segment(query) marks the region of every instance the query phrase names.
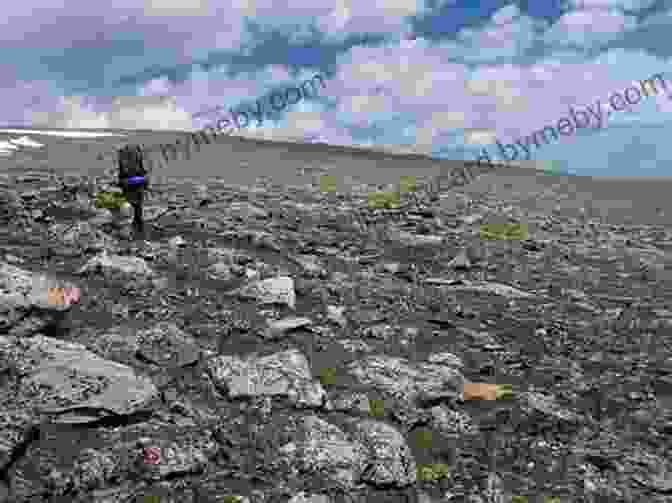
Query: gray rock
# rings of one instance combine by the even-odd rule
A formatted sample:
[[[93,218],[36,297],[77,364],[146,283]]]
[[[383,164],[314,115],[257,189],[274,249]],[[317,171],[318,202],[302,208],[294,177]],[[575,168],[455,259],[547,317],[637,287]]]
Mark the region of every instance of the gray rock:
[[[133,257],[108,254],[105,250],[103,253],[91,259],[81,268],[76,273],[81,275],[99,272],[106,276],[117,273],[125,276],[136,277],[140,276],[143,277],[153,276],[154,272],[148,265],[144,259],[137,257]]]
[[[110,251],[116,249],[119,245],[118,241],[114,238],[98,229],[89,222],[78,222],[75,224],[53,224],[48,230],[50,239],[57,241],[60,245],[79,252],[86,252],[90,251],[95,252]]]
[[[290,499],[288,503],[331,503],[330,499],[327,495],[315,494],[309,494],[302,492],[297,494]]]
[[[295,473],[299,470],[320,475],[326,479],[348,489],[352,489],[357,483],[366,464],[366,451],[365,447],[349,440],[347,435],[338,427],[315,416],[303,417],[299,424],[299,429],[304,438],[284,445],[279,448],[277,463],[287,466]]]
[[[268,339],[279,337],[299,328],[308,327],[312,324],[312,320],[310,318],[300,317],[288,317],[277,321],[267,320],[268,327],[265,333],[265,337]]]
[[[470,417],[469,415],[461,411],[448,408],[442,405],[433,407],[430,409],[432,425],[438,430],[447,435],[460,437],[464,435],[468,435],[477,434],[479,430],[478,427]]]
[[[329,275],[327,271],[320,263],[318,257],[311,255],[300,255],[291,257],[292,261],[301,267],[305,277],[310,278],[325,278]]]
[[[462,250],[446,265],[449,267],[455,269],[462,270],[466,270],[470,269],[472,264],[468,257],[466,250]]]
[[[137,455],[137,465],[143,478],[151,480],[160,480],[170,476],[200,473],[206,468],[210,458],[218,449],[217,444],[211,440],[203,440],[196,445],[185,442],[173,442],[161,440],[153,440],[146,438],[139,442],[143,449]]]
[[[60,423],[86,423],[110,416],[123,416],[142,410],[158,397],[158,392],[149,379],[137,376],[130,367],[102,359],[79,344],[59,340],[39,335],[27,339],[0,336],[0,360],[9,362],[18,370],[18,374],[0,393],[0,402],[3,411],[0,415],[0,467],[4,464],[34,426],[44,417]]]
[[[84,491],[90,491],[98,489],[104,485],[111,477],[114,473],[118,464],[118,460],[112,455],[90,448],[86,448],[80,455],[76,461],[71,473],[67,475],[55,470],[49,474],[49,483],[55,490],[55,494],[60,495],[65,494],[67,490]]]
[[[121,415],[133,413],[148,405],[157,395],[157,391],[149,379],[137,376],[133,370],[126,366],[100,358],[82,345],[38,335],[28,339],[20,339],[8,337],[0,337],[0,356],[13,363],[20,369],[22,377],[18,385],[16,402],[30,404],[39,408],[40,412],[48,414],[59,414],[80,409],[96,409],[105,415]]]
[[[161,322],[148,329],[137,332],[137,353],[147,360],[158,365],[164,366],[169,365],[177,367],[181,367],[195,363],[199,358],[200,350],[194,338],[172,323],[168,322]]]
[[[0,331],[10,335],[25,336],[37,333],[61,318],[62,314],[72,308],[68,305],[50,303],[49,288],[68,287],[74,286],[45,275],[37,274],[0,261]]]
[[[252,356],[244,359],[234,356],[221,356],[210,359],[207,363],[208,370],[217,386],[226,389],[230,397],[234,398],[242,396],[287,396],[293,404],[305,407],[319,407],[323,405],[327,394],[319,382],[313,382],[309,364],[305,356],[295,349],[263,357]]]
[[[296,302],[296,294],[294,288],[294,282],[292,278],[287,276],[282,276],[256,281],[244,287],[239,291],[239,295],[243,298],[252,298],[257,300],[261,304],[285,304],[294,310]]]
[[[378,355],[355,361],[348,365],[348,372],[357,378],[361,383],[369,385],[396,398],[409,403],[431,401],[440,399],[453,400],[462,398],[464,378],[458,370],[449,366],[423,363],[417,363],[401,358]]]
[[[499,283],[484,281],[452,280],[437,278],[429,278],[424,282],[428,284],[439,285],[449,291],[478,292],[489,293],[510,298],[532,298],[539,296],[536,294],[522,291],[509,285]]]
[[[366,465],[361,475],[362,480],[375,485],[391,485],[402,488],[415,483],[417,479],[416,463],[404,438],[395,428],[385,423],[371,420],[365,420],[349,423],[354,427],[351,436],[356,443],[361,445],[366,458]]]

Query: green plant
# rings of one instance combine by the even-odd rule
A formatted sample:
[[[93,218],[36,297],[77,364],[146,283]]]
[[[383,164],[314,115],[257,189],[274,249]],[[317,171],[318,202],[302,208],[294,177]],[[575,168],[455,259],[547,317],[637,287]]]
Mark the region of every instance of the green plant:
[[[324,386],[331,386],[335,385],[336,381],[336,369],[331,367],[325,368],[320,371],[319,378],[320,383]]]
[[[417,477],[419,481],[426,482],[433,482],[449,478],[449,470],[447,465],[442,463],[436,463],[438,464],[424,465],[419,465],[417,468]]]
[[[526,224],[483,224],[480,228],[480,238],[483,240],[528,240],[528,229]]]
[[[242,498],[238,496],[230,495],[228,495],[223,498],[222,503],[240,503],[242,500]]]
[[[336,177],[327,175],[323,175],[320,179],[320,190],[323,192],[331,192],[333,193],[337,192],[337,182]]]
[[[525,496],[512,496],[511,501],[511,503],[528,503],[529,499]]]
[[[545,496],[544,499],[544,503],[561,503],[560,499],[559,497]]]
[[[117,209],[121,208],[124,204],[128,202],[122,193],[116,192],[100,192],[96,195],[95,204],[95,208],[112,209]]]
[[[370,209],[398,209],[400,206],[400,192],[372,192],[368,194],[368,205]]]
[[[502,399],[506,400],[513,399],[514,397],[512,386],[508,384],[497,385],[496,396],[497,401]]]
[[[425,429],[421,429],[416,431],[414,436],[415,444],[418,448],[422,448],[425,449],[431,447],[432,443],[432,431]]]
[[[370,415],[374,417],[381,418],[385,416],[384,405],[384,401],[379,399],[369,399],[369,411]]]
[[[415,176],[400,176],[399,193],[409,193],[417,191],[417,184]]]

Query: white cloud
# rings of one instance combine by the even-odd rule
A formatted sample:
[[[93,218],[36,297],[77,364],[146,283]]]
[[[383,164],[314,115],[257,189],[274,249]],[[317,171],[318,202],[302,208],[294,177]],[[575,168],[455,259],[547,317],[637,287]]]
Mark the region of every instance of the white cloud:
[[[582,8],[586,9],[595,8],[602,8],[606,9],[619,8],[627,10],[638,10],[648,8],[654,4],[656,0],[570,0],[569,4],[577,8]]]
[[[474,96],[484,96],[493,98],[496,107],[501,110],[506,111],[524,111],[528,109],[528,101],[525,95],[524,88],[521,84],[523,77],[521,69],[511,65],[503,65],[495,67],[483,67],[478,69],[472,74],[472,78],[467,83],[467,91]]]
[[[144,96],[167,95],[171,90],[172,86],[168,78],[165,77],[161,78],[152,80],[143,85],[138,91],[139,95]]]
[[[593,46],[611,41],[622,35],[626,31],[634,30],[637,26],[637,17],[625,14],[617,10],[576,10],[565,14],[549,29],[545,36],[547,42],[562,46],[564,45]]]
[[[520,10],[515,4],[511,4],[501,9],[494,14],[493,13],[492,22],[496,25],[502,25],[507,24],[511,22],[515,19],[520,16]]]
[[[428,146],[433,145],[438,137],[447,132],[457,129],[462,129],[465,125],[467,119],[464,113],[457,111],[442,111],[440,112],[434,112],[427,121],[417,128],[415,133],[416,145],[421,146]]]
[[[209,0],[144,0],[144,10],[146,15],[151,16],[203,16],[208,14]]]
[[[504,57],[513,57],[523,53],[532,46],[539,33],[548,26],[548,21],[529,17],[521,14],[517,6],[511,4],[494,13],[492,19],[484,25],[477,28],[464,28],[457,34],[457,42],[448,41],[441,44],[447,51],[468,61],[475,62],[486,61]]]
[[[465,143],[468,145],[488,145],[494,143],[496,139],[496,133],[492,130],[468,130],[464,132]]]
[[[117,98],[109,111],[96,111],[92,107],[84,105],[82,98],[78,97],[63,98],[61,109],[57,112],[34,114],[35,122],[49,127],[69,129],[132,129],[179,130],[194,130],[191,117],[189,113],[176,107],[173,97],[159,96],[140,96],[138,97],[125,97]]]

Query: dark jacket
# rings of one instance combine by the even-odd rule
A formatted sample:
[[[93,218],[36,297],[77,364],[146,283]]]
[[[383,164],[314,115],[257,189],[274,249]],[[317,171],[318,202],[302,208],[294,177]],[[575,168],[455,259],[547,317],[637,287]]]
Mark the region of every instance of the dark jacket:
[[[144,166],[144,157],[143,152],[140,146],[127,146],[119,150],[118,164],[119,162],[118,179],[118,186],[123,190],[124,194],[136,199],[141,198],[141,194],[149,187],[149,177],[147,171]],[[139,184],[129,183],[129,178],[138,176],[144,177],[144,182]]]
[[[144,200],[144,192],[149,186],[149,179],[147,171],[144,167],[143,156],[143,150],[138,146],[128,146],[123,148],[119,152],[119,161],[118,186],[122,189],[124,196],[132,206],[134,210],[134,217],[133,221],[134,225],[138,230],[142,230],[143,226],[143,212],[142,208]],[[144,176],[144,181],[138,184],[134,183],[129,183],[130,178]]]

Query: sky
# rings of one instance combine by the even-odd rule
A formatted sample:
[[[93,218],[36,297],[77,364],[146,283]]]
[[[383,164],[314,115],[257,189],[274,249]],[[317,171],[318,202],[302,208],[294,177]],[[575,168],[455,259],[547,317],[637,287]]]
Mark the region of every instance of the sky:
[[[198,130],[218,117],[192,115],[205,109],[245,107],[274,92],[297,86],[319,73],[326,85],[317,92],[235,133],[258,138],[322,142],[338,145],[394,147],[448,159],[474,159],[487,154],[492,161],[510,158],[554,161],[554,166],[580,175],[618,177],[668,176],[672,160],[672,98],[672,46],[669,35],[672,24],[672,0],[543,0],[533,1],[383,0],[116,0],[110,4],[78,0],[27,0],[9,3],[2,11],[0,86],[3,99],[0,127]],[[565,118],[571,122],[570,109],[585,111],[599,100],[605,111],[601,127],[594,117],[586,127],[567,126],[557,140],[546,141],[534,133]],[[606,115],[611,95],[630,89],[634,105],[618,101],[621,110]],[[661,74],[670,91],[658,79],[657,90],[641,96],[642,80]]]

